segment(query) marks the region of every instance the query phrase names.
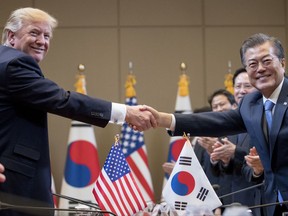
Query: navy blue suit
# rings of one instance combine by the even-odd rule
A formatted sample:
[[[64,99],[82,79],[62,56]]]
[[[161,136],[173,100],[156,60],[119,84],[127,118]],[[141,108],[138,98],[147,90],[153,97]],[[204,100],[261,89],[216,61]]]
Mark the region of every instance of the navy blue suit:
[[[9,202],[15,204],[26,204],[28,198],[34,200],[31,204],[48,206],[52,207],[53,203],[51,191],[51,177],[47,122],[47,112],[95,125],[104,127],[108,124],[111,114],[111,102],[95,99],[78,93],[66,91],[61,88],[53,82],[45,78],[40,69],[37,62],[30,56],[18,50],[0,45],[0,143],[0,161],[5,167],[6,182],[0,185],[0,200],[3,202]],[[18,195],[21,199],[10,199],[4,193]],[[4,215],[4,211],[0,211],[0,215]],[[10,211],[7,215],[13,215]]]
[[[265,182],[264,191],[266,203],[271,203],[277,201],[277,191],[280,190],[284,200],[288,200],[288,114],[287,110],[288,104],[288,80],[285,78],[274,112],[271,132],[269,138],[269,143],[266,139],[263,130],[263,103],[262,94],[258,91],[246,95],[242,100],[237,110],[233,110],[225,112],[218,112],[202,113],[181,115],[175,114],[176,120],[176,125],[174,135],[183,135],[183,132],[190,133],[191,136],[223,136],[229,134],[229,135],[247,132],[250,134],[251,142],[256,148],[264,168]],[[275,208],[275,206],[265,208],[267,215],[273,215]]]
[[[239,191],[240,190],[251,187],[251,186],[255,185],[255,182],[249,181],[246,177],[242,172],[244,163],[244,156],[249,153],[250,145],[250,136],[246,133],[242,133],[240,134],[227,137],[230,141],[236,145],[234,156],[229,162],[228,166],[223,166],[222,169],[227,175],[231,175],[231,192]],[[231,195],[232,203],[240,203],[243,205],[248,206],[260,205],[259,188],[254,188],[246,191],[242,191],[238,193]],[[258,208],[252,210],[254,216],[259,216],[260,212]]]

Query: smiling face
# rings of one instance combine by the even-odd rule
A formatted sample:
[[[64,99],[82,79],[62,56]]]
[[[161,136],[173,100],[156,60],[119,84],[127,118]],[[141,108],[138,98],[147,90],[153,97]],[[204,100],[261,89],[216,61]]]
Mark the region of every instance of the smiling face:
[[[51,28],[48,23],[44,22],[31,22],[27,24],[23,24],[22,28],[19,31],[15,32],[10,31],[8,34],[8,40],[11,46],[16,49],[20,50],[26,53],[31,56],[38,62],[42,61],[48,51],[52,32]]]
[[[215,96],[214,96],[211,102],[211,107],[213,112],[222,112],[227,111],[233,109],[237,108],[236,107],[236,104],[231,104],[228,98],[223,94],[219,94]]]
[[[276,56],[274,48],[271,43],[268,41],[260,45],[250,48],[248,48],[244,54],[245,60],[246,69],[248,73],[251,85],[252,85],[257,89],[262,92],[262,93],[267,99],[272,93],[276,89],[283,79],[285,71],[285,59],[280,59]]]
[[[235,79],[234,88],[234,96],[237,103],[238,104],[239,104],[242,98],[247,94],[251,92],[255,91],[255,88],[251,85],[249,80],[248,73],[246,72],[241,72],[243,73],[239,73]]]

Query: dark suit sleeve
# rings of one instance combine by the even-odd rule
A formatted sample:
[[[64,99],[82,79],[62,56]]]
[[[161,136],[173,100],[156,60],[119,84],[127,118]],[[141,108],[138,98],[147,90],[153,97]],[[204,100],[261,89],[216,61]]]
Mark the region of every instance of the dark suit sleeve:
[[[262,175],[258,177],[254,177],[253,174],[253,169],[246,164],[246,162],[244,162],[242,168],[242,173],[245,178],[248,182],[252,182],[259,183],[263,182],[264,178],[264,174],[262,174]]]
[[[81,121],[103,127],[107,125],[111,116],[111,110],[112,104],[110,102],[90,97],[76,92],[66,91],[58,86],[56,83],[44,77],[37,63],[29,56],[23,56],[10,62],[7,67],[7,71],[4,82],[6,86],[7,91],[14,103],[21,104],[22,106],[26,106],[59,115],[65,117]]]
[[[193,136],[209,136],[216,137],[236,134],[238,133],[247,132],[239,110],[232,110],[225,112],[211,112],[188,114],[174,114],[176,120],[175,131],[173,132],[173,136],[182,136],[184,132]]]
[[[245,151],[245,149],[236,145],[235,153],[234,154],[234,158],[231,159],[227,167],[224,166],[223,169],[226,173],[230,173],[234,172],[237,175],[241,176],[242,174],[242,169],[244,161],[244,156],[247,155],[247,151]]]

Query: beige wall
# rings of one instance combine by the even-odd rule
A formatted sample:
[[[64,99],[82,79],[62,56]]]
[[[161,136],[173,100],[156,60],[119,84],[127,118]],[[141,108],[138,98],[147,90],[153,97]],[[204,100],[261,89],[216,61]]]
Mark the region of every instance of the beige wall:
[[[223,87],[224,76],[228,70],[228,61],[232,61],[232,72],[240,66],[239,49],[242,41],[253,33],[260,32],[268,33],[278,37],[286,47],[287,41],[287,0],[149,0],[64,0],[54,1],[32,0],[1,0],[0,15],[0,26],[3,26],[10,12],[18,7],[31,6],[46,10],[58,19],[59,25],[55,32],[50,51],[45,61],[41,63],[45,76],[55,81],[64,88],[74,90],[75,77],[77,73],[77,66],[81,63],[86,66],[87,85],[88,95],[118,102],[124,102],[124,85],[128,70],[128,62],[132,60],[137,81],[136,89],[139,103],[152,105],[157,109],[170,112],[174,111],[178,80],[180,73],[179,65],[182,61],[186,63],[188,67],[187,73],[190,77],[190,95],[193,109],[207,104],[207,96],[216,89]],[[52,166],[57,192],[60,192],[66,154],[68,135],[70,127],[70,120],[50,115],[49,120]],[[164,129],[156,129],[145,132],[145,140],[157,201],[161,195],[163,174],[161,165],[167,158],[169,138]],[[120,132],[120,126],[109,125],[105,129],[95,128],[96,137],[102,166],[114,139],[114,135]]]

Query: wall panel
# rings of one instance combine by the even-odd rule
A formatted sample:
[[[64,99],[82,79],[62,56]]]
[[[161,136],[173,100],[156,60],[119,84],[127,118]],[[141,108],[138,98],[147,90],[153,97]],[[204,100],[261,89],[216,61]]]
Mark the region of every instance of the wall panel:
[[[223,87],[224,76],[228,71],[228,60],[232,61],[232,72],[240,66],[239,49],[243,40],[252,34],[258,32],[265,32],[279,37],[286,48],[287,41],[287,20],[288,0],[216,0],[144,0],[87,0],[83,1],[71,0],[52,1],[34,0],[1,0],[0,26],[3,26],[12,10],[20,7],[33,6],[46,10],[58,19],[59,25],[55,32],[47,58],[41,64],[45,75],[58,83],[66,89],[74,89],[75,78],[78,64],[83,63],[86,67],[87,87],[89,95],[117,102],[125,102],[124,86],[128,70],[128,62],[132,60],[137,81],[136,89],[139,103],[151,105],[160,110],[170,112],[174,111],[177,89],[177,84],[180,73],[179,65],[183,61],[188,65],[187,73],[190,77],[190,95],[193,109],[207,105],[207,98],[215,89]],[[49,131],[52,165],[57,191],[60,192],[66,153],[66,148],[71,120],[49,115]],[[144,133],[155,190],[156,200],[160,200],[161,195],[163,174],[161,166],[167,156],[169,138],[164,129],[152,129]],[[105,129],[94,127],[102,166],[109,150],[114,140],[114,135],[120,132],[120,126],[108,125]]]

